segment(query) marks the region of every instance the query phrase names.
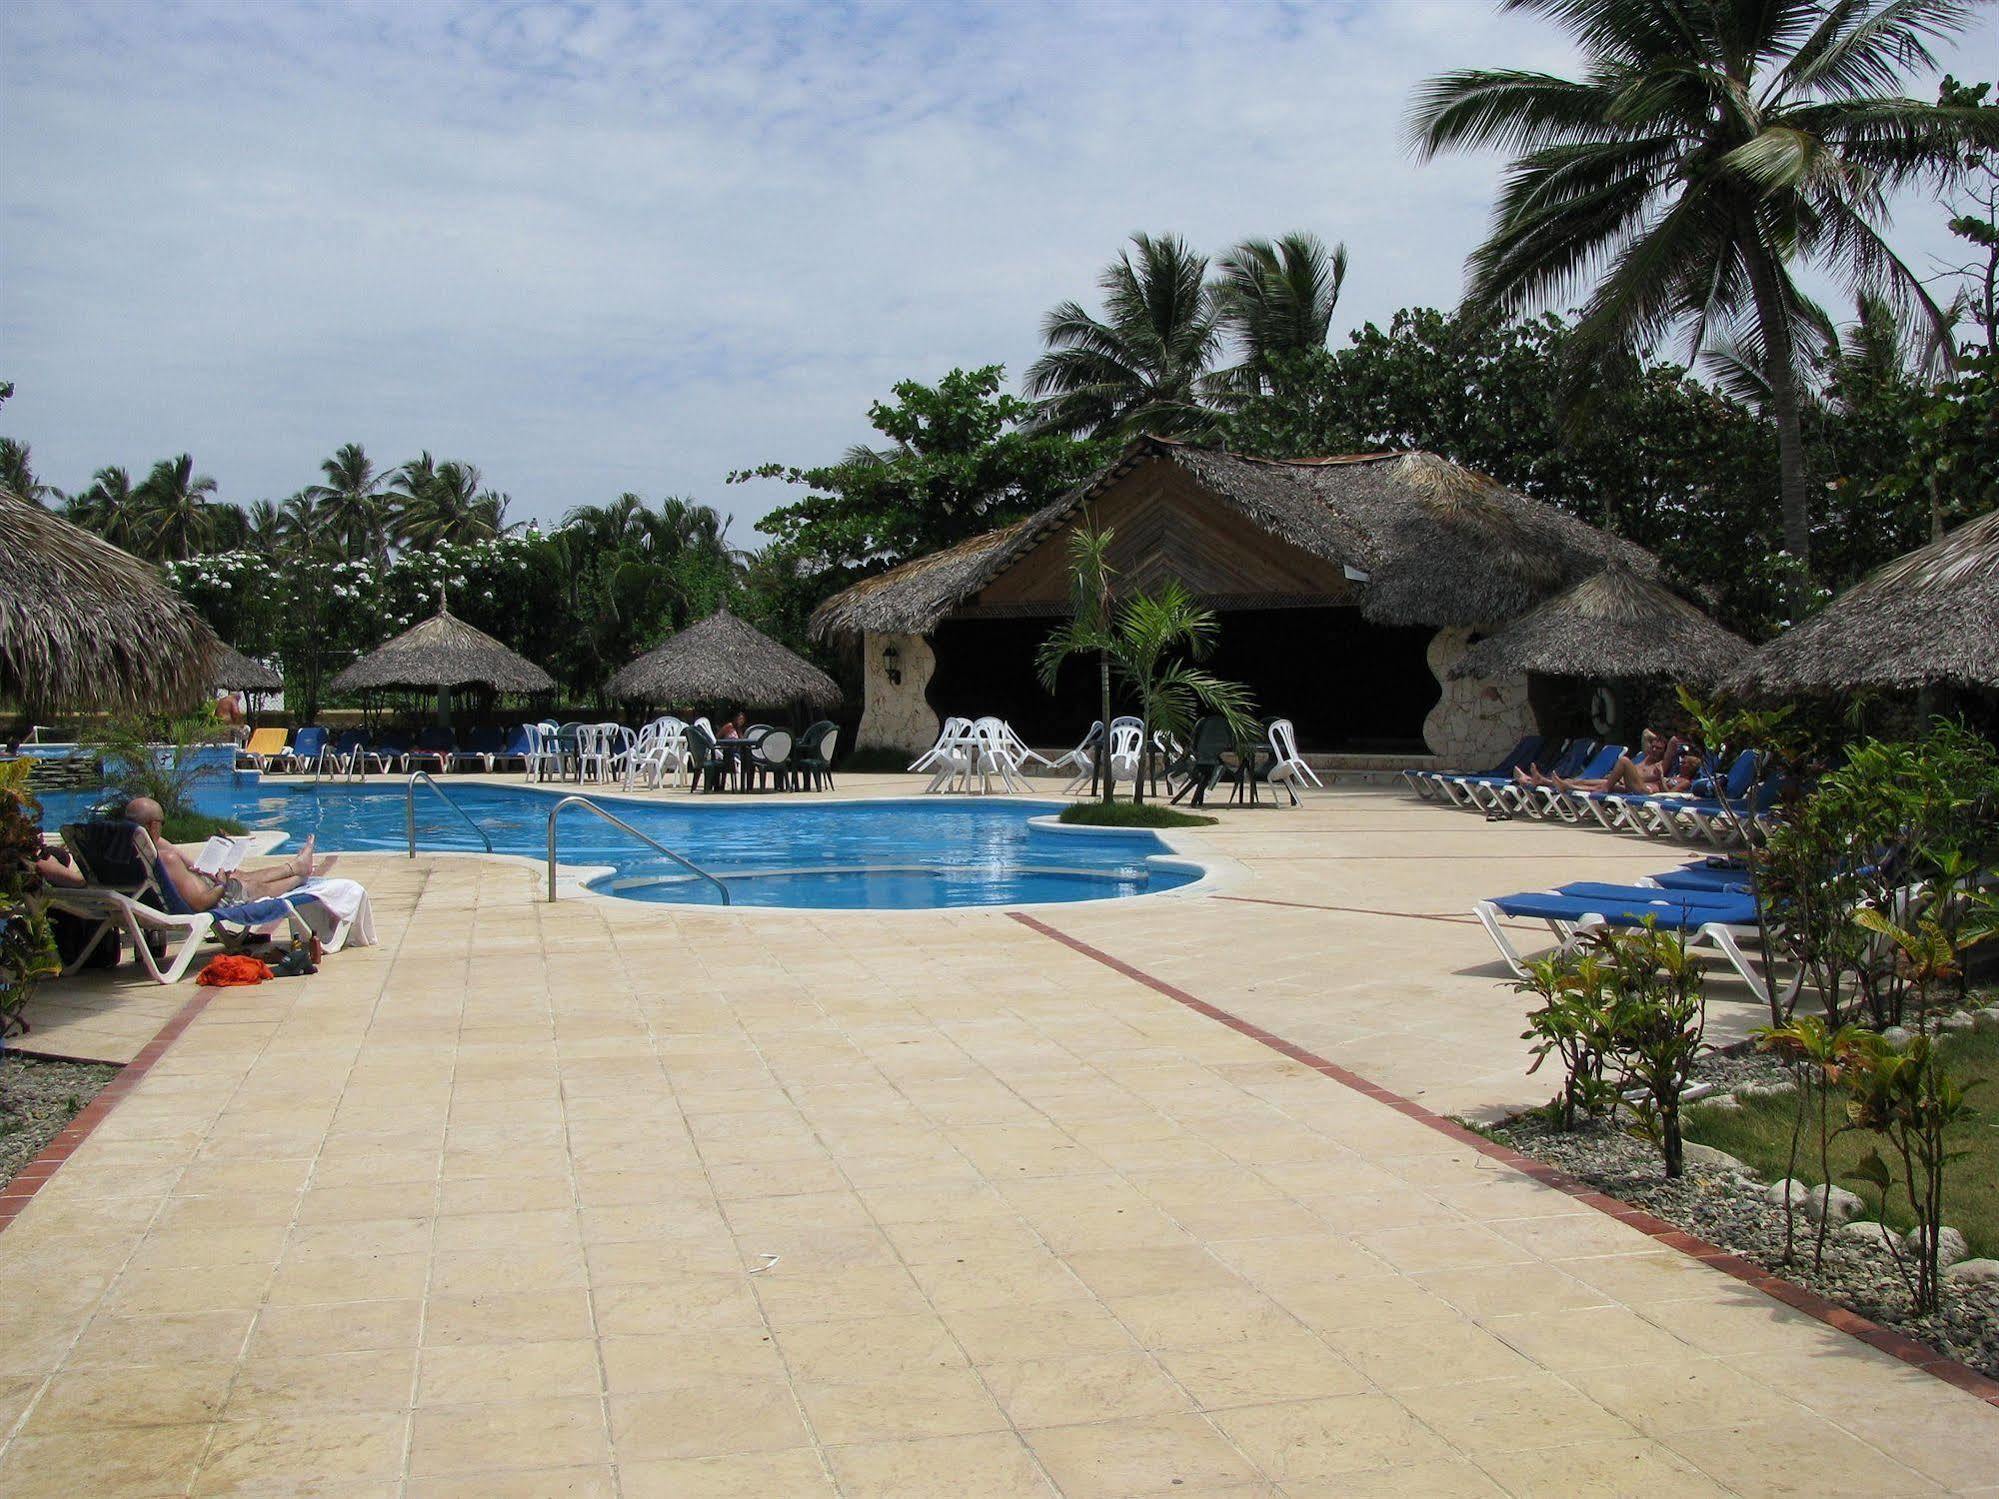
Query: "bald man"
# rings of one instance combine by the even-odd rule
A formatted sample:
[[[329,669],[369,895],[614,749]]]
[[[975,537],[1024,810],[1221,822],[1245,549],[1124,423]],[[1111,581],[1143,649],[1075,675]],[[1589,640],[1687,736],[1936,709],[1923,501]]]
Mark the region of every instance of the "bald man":
[[[249,901],[281,895],[331,868],[333,859],[315,859],[313,838],[308,837],[299,855],[280,865],[254,871],[237,870],[232,880],[240,893],[230,893],[228,882],[216,881],[196,870],[175,845],[165,840],[163,833],[164,812],[152,798],[136,797],[127,804],[125,818],[145,829],[155,844],[162,866],[190,911],[204,912],[229,899]]]

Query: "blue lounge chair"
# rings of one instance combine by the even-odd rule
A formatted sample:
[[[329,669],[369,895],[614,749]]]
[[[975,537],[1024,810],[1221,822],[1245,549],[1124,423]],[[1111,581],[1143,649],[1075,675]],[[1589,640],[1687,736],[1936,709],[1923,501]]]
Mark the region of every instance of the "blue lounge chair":
[[[432,768],[441,773],[447,769],[450,758],[456,751],[456,737],[449,727],[431,726],[420,731],[414,744],[404,755],[403,768],[409,770]]]
[[[316,769],[328,751],[329,735],[325,728],[315,725],[301,728],[296,733],[288,756],[288,769],[302,774]]]
[[[1574,823],[1582,815],[1583,807],[1574,794],[1554,786],[1537,786],[1530,788],[1515,788],[1514,808],[1540,819],[1555,815]],[[1607,776],[1627,751],[1624,744],[1602,743],[1579,770],[1563,779],[1593,779]]]
[[[1722,956],[1762,1002],[1768,1003],[1768,991],[1740,943],[1760,938],[1757,903],[1746,893],[1615,885],[1583,882],[1548,891],[1523,892],[1482,901],[1473,910],[1515,976],[1528,977],[1528,962],[1510,941],[1501,924],[1504,919],[1544,920],[1564,948],[1591,930],[1605,926],[1628,927],[1648,924],[1680,935],[1689,946],[1710,948]],[[1793,977],[1789,994],[1794,996],[1804,979],[1801,971]]]
[[[1520,790],[1509,769],[1505,774],[1453,777],[1446,790],[1452,793],[1463,793],[1461,804],[1489,813],[1510,812],[1517,809],[1520,799]],[[1549,773],[1565,777],[1576,775],[1598,747],[1596,741],[1585,739],[1572,739],[1563,744],[1552,760]],[[1531,756],[1525,764],[1514,769],[1530,767],[1536,763]]]
[[[1406,769],[1400,773],[1402,777],[1423,799],[1434,799],[1441,794],[1455,802],[1460,797],[1452,788],[1452,783],[1460,778],[1509,780],[1513,770],[1532,763],[1533,757],[1539,754],[1545,741],[1541,735],[1528,735],[1522,737],[1500,761],[1483,772]]]
[[[492,727],[482,727],[470,731],[460,746],[451,750],[446,761],[446,769],[456,771],[462,770],[491,772],[499,759],[507,757],[499,729]]]

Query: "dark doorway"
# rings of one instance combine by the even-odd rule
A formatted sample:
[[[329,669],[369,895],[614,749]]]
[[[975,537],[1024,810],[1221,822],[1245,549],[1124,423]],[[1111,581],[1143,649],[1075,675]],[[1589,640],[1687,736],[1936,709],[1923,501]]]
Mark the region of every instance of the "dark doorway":
[[[1206,665],[1218,675],[1247,685],[1255,695],[1259,717],[1290,717],[1303,749],[1325,752],[1421,753],[1423,720],[1438,699],[1440,690],[1426,663],[1426,650],[1434,632],[1426,627],[1385,627],[1364,621],[1356,608],[1325,608],[1223,611],[1218,648]],[[1073,659],[1064,665],[1052,696],[1036,680],[1034,658],[1057,621],[1041,618],[946,620],[933,635],[939,665],[926,694],[939,716],[992,714],[1004,718],[1030,743],[1043,747],[1076,744],[1099,713],[1095,664]],[[1131,704],[1113,683],[1114,712],[1127,712]]]

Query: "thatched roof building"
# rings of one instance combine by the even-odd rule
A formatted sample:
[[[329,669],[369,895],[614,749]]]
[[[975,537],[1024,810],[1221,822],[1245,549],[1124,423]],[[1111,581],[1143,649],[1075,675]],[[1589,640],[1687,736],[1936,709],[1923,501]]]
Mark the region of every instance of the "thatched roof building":
[[[655,704],[723,704],[775,708],[800,702],[820,709],[838,704],[842,693],[830,676],[724,609],[671,637],[665,643],[627,665],[611,679],[607,691],[618,699]]]
[[[1883,566],[1817,613],[1757,650],[1723,685],[1747,697],[1837,693],[1865,689],[1912,690],[1927,686],[1999,689],[1999,510]]]
[[[1038,513],[863,581],[824,602],[811,618],[817,638],[928,633],[1145,464],[1171,464],[1197,489],[1255,530],[1338,569],[1359,586],[1355,600],[1367,620],[1388,625],[1481,626],[1505,620],[1616,559],[1645,577],[1657,574],[1651,554],[1433,454],[1416,452],[1284,461],[1242,456],[1152,436],[1131,442],[1113,463]]]
[[[440,608],[439,613],[404,632],[348,666],[333,679],[334,690],[349,691],[397,688],[438,690],[473,685],[486,686],[498,691],[525,694],[552,691],[556,685],[548,673],[488,635]]]
[[[168,589],[148,564],[10,492],[0,491],[0,694],[18,700],[31,715],[66,708],[124,709],[182,707],[204,699],[213,684],[213,664],[222,645],[198,614]]]
[[[1593,679],[1659,679],[1709,686],[1750,652],[1750,645],[1657,581],[1639,576],[1622,563],[1613,563],[1472,645],[1449,671],[1450,678],[1493,677],[1520,673]]]
[[[277,671],[224,644],[212,674],[212,685],[219,688],[272,694],[283,689],[283,679]]]

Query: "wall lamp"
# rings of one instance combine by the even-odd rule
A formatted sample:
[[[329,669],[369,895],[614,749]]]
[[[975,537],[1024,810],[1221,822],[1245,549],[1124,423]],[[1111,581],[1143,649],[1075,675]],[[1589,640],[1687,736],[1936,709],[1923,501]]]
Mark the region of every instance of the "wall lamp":
[[[887,681],[893,685],[900,685],[902,681],[902,673],[900,667],[901,658],[899,648],[893,644],[889,644],[883,650],[882,661]]]

